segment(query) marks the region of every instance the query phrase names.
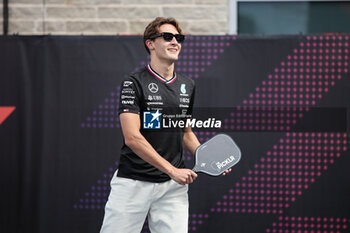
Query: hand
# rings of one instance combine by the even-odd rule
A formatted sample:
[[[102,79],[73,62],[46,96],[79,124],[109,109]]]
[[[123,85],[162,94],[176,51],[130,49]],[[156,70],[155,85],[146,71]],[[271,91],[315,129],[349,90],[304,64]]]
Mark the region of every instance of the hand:
[[[189,184],[193,182],[197,177],[198,176],[196,173],[189,169],[183,169],[175,168],[169,175],[174,181],[182,185]]]
[[[230,167],[229,169],[223,172],[222,175],[224,176],[229,173],[230,173],[232,169]]]

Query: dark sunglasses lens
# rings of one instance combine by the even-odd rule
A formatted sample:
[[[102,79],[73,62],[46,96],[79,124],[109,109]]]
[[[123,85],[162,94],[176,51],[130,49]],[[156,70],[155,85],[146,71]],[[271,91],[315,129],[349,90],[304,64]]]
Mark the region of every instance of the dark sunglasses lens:
[[[171,33],[163,33],[163,36],[164,40],[169,42],[172,41],[173,37],[175,36],[176,39],[178,43],[182,43],[184,41],[185,37],[184,35],[178,34],[174,35]]]
[[[169,33],[164,33],[163,36],[164,40],[167,41],[171,41],[173,38],[173,34]]]
[[[176,40],[180,43],[181,43],[185,40],[185,36],[180,34],[176,34],[178,35],[175,35]]]

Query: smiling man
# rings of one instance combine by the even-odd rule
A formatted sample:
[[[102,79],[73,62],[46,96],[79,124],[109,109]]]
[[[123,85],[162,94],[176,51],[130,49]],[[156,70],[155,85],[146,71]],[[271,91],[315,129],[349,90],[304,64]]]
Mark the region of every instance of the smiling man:
[[[194,81],[183,75],[175,72],[174,63],[178,58],[185,36],[181,34],[181,29],[176,19],[158,17],[146,27],[143,38],[145,47],[151,58],[150,64],[142,70],[132,74],[122,82],[121,86],[119,115],[124,139],[124,144],[121,150],[119,168],[112,178],[110,195],[106,204],[103,224],[101,229],[101,233],[137,233],[141,231],[145,218],[148,217],[149,228],[152,233],[187,233],[188,219],[188,185],[196,179],[197,174],[189,169],[185,168],[183,150],[183,146],[193,154],[200,144],[190,127],[186,128],[177,128],[169,131],[155,126],[155,122],[159,122],[162,113],[169,111],[173,114],[191,114],[194,99],[195,87]],[[148,124],[144,124],[148,118]]]

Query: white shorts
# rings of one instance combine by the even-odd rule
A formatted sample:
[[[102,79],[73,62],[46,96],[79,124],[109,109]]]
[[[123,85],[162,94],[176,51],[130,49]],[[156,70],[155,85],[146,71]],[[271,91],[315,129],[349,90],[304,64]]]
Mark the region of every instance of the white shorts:
[[[161,183],[155,183],[117,177],[117,170],[111,181],[111,191],[105,207],[105,213],[102,227],[100,233],[140,233],[146,217],[148,217],[148,223],[151,233],[188,233],[188,185],[181,185],[172,180]]]

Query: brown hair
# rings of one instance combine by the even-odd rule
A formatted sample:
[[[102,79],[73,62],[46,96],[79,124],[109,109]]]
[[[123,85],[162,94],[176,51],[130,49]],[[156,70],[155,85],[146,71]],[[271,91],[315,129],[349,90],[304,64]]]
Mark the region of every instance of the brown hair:
[[[146,42],[149,38],[149,37],[158,33],[159,31],[159,27],[163,25],[164,24],[170,24],[174,26],[181,35],[181,31],[182,31],[177,20],[171,17],[169,18],[162,17],[158,17],[150,23],[148,25],[145,29],[143,36],[143,39],[144,45],[148,53],[150,53],[150,52],[146,44]]]

